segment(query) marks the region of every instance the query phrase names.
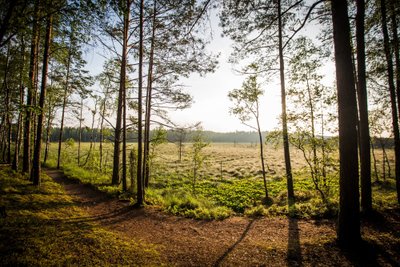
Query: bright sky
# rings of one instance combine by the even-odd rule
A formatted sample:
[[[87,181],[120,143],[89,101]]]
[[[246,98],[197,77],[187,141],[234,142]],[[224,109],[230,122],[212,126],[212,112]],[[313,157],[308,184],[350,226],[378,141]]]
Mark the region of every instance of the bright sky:
[[[193,75],[189,78],[181,81],[188,86],[188,90],[194,97],[194,103],[190,109],[173,112],[171,117],[176,121],[182,123],[196,122],[201,121],[204,129],[220,132],[230,132],[238,130],[248,131],[252,129],[244,125],[235,117],[229,113],[229,109],[232,105],[227,96],[229,91],[236,88],[240,88],[246,76],[238,74],[232,69],[239,66],[232,66],[228,61],[232,48],[232,41],[226,37],[221,37],[222,29],[218,26],[219,18],[214,14],[211,15],[211,23],[213,34],[213,39],[208,47],[209,50],[220,54],[219,63],[218,67],[215,72],[202,77],[198,75]],[[262,131],[268,131],[278,127],[279,119],[281,112],[281,101],[279,76],[275,80],[268,84],[261,84],[265,94],[261,97],[260,106],[260,120]],[[333,85],[334,68],[333,63],[329,62],[323,67],[326,74],[324,81],[325,85]],[[315,38],[319,28],[313,24],[303,29],[302,34]]]
[[[227,96],[229,91],[236,88],[240,88],[245,77],[234,72],[233,67],[228,61],[229,56],[232,50],[231,46],[232,42],[226,37],[221,37],[222,29],[218,26],[219,20],[215,14],[211,14],[211,22],[213,39],[207,48],[215,53],[220,53],[219,64],[215,72],[202,77],[197,74],[193,74],[189,78],[180,80],[187,87],[187,91],[193,96],[194,102],[190,109],[174,111],[169,114],[174,122],[182,125],[193,124],[201,121],[204,130],[208,130],[220,132],[245,131],[250,131],[250,128],[240,123],[238,119],[229,113],[229,109],[232,105]],[[270,84],[263,84],[261,89],[265,90],[260,102],[260,118],[261,126],[263,131],[271,130],[277,127],[279,116],[281,112],[280,86],[279,82],[274,82]],[[102,65],[103,59],[92,49],[86,56],[88,63],[87,68],[94,74],[98,74],[102,69]],[[330,75],[327,80],[328,84],[332,84],[332,65],[328,65],[326,70]],[[314,33],[314,28],[310,30]]]
[[[231,50],[231,41],[227,38],[221,38],[221,30],[219,27],[215,29],[214,39],[209,46],[210,51],[220,53],[219,64],[215,72],[202,77],[196,74],[187,79],[181,81],[188,86],[188,91],[193,95],[194,103],[190,109],[172,112],[170,116],[180,123],[195,122],[201,121],[204,129],[221,132],[230,132],[238,130],[242,130],[247,131],[252,130],[247,126],[241,124],[239,120],[229,113],[229,109],[232,105],[227,96],[229,91],[236,88],[240,88],[245,77],[234,72],[233,67],[228,61]],[[280,100],[279,85],[275,85],[268,88],[262,87],[265,91],[264,95],[261,100],[260,110],[261,112],[261,121],[263,130],[272,130],[278,123],[277,118],[280,113]]]

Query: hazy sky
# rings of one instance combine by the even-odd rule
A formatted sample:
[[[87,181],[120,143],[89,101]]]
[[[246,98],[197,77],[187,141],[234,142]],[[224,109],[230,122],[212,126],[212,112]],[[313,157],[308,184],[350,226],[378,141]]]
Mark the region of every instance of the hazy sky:
[[[233,67],[228,61],[231,50],[231,41],[227,38],[222,38],[220,34],[222,30],[214,25],[214,38],[209,46],[210,50],[220,54],[219,65],[214,73],[209,73],[204,77],[194,74],[189,78],[181,81],[188,86],[188,91],[193,95],[194,103],[190,109],[180,111],[172,112],[170,116],[180,123],[201,121],[204,129],[209,130],[223,132],[227,132],[239,130],[252,130],[247,126],[241,124],[239,120],[229,113],[229,109],[232,105],[227,96],[229,91],[236,88],[240,88],[246,76],[240,75],[234,72]],[[277,125],[277,117],[280,113],[280,100],[279,85],[275,84],[268,88],[264,85],[262,89],[266,92],[262,96],[260,108],[261,110],[261,123],[264,130],[271,129]]]
[[[188,90],[194,97],[194,103],[190,109],[171,113],[173,118],[178,122],[184,123],[201,121],[204,129],[222,132],[227,132],[239,130],[247,131],[251,129],[247,126],[241,124],[239,120],[229,113],[229,109],[232,105],[227,96],[229,91],[236,88],[240,88],[246,76],[237,74],[233,69],[239,66],[232,66],[228,61],[229,56],[232,51],[232,41],[226,37],[221,37],[222,29],[218,26],[219,20],[215,13],[211,15],[211,23],[213,34],[213,39],[208,47],[209,50],[220,54],[219,63],[218,67],[215,72],[202,77],[198,75],[193,75],[188,79],[182,80],[184,84],[188,85]],[[278,126],[281,109],[281,102],[279,76],[276,79],[268,84],[264,83],[261,86],[264,92],[260,102],[260,119],[262,130],[272,130]],[[327,74],[323,81],[325,85],[331,86],[333,83],[334,70],[332,62],[327,62],[323,70]],[[314,24],[310,24],[299,33],[314,38],[319,31],[319,27]]]
[[[212,15],[210,24],[213,38],[207,49],[220,54],[218,67],[214,73],[209,73],[205,77],[201,77],[197,74],[192,75],[186,79],[182,79],[180,83],[187,87],[187,91],[193,96],[194,102],[191,108],[171,112],[170,115],[174,122],[184,125],[201,122],[204,129],[221,132],[229,132],[239,130],[247,131],[252,130],[247,126],[241,124],[239,120],[229,113],[229,109],[232,105],[227,96],[229,91],[235,88],[240,88],[246,76],[239,75],[232,70],[233,66],[227,61],[232,50],[231,46],[232,42],[226,37],[221,37],[222,29],[218,26],[219,20],[214,11]],[[262,130],[271,130],[278,126],[278,119],[281,112],[280,85],[277,81],[269,84],[263,84],[261,89],[265,90],[260,102],[260,119]],[[87,54],[88,63],[87,68],[94,74],[98,74],[102,69],[102,64],[103,60],[94,49]],[[332,84],[332,64],[327,64],[328,79],[328,83]],[[309,27],[308,31],[314,32],[314,29]]]

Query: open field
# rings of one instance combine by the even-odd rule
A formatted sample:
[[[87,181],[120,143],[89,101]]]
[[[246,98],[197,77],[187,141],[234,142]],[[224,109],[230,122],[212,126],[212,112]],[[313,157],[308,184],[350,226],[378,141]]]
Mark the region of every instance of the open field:
[[[267,174],[268,188],[271,199],[269,203],[265,203],[261,168],[259,156],[259,148],[252,144],[211,144],[204,149],[205,162],[199,171],[196,180],[193,179],[193,163],[191,157],[191,143],[184,144],[182,158],[179,162],[178,145],[169,143],[157,146],[154,150],[151,170],[150,187],[146,190],[147,203],[160,207],[172,213],[197,218],[223,218],[228,217],[235,213],[252,215],[284,215],[288,213],[286,198],[286,190],[285,167],[282,149],[269,146],[265,149],[266,160],[269,170]],[[334,217],[337,211],[338,195],[338,165],[337,152],[331,153],[332,160],[327,177],[326,201],[323,201],[317,192],[309,174],[306,163],[300,151],[292,148],[291,152],[295,192],[297,200],[296,207],[292,212],[299,217]],[[111,176],[112,153],[113,149],[112,144],[106,144],[103,153],[104,157],[102,169],[100,171],[98,143],[87,159],[89,144],[83,142],[81,154],[81,166],[77,167],[77,144],[65,143],[62,155],[62,165],[66,174],[74,178],[93,185],[102,191],[124,198],[131,198],[133,202],[135,195],[121,194],[121,188],[110,186]],[[386,180],[382,182],[382,151],[376,150],[377,165],[380,182],[374,184],[374,204],[376,208],[391,207],[396,204],[394,180],[386,175]],[[47,166],[55,167],[56,144],[51,144]],[[387,150],[392,176],[394,171],[393,162],[393,150]],[[135,177],[128,177],[128,186],[135,185]],[[128,150],[132,149],[134,145],[128,144]],[[128,174],[130,169],[128,162]]]

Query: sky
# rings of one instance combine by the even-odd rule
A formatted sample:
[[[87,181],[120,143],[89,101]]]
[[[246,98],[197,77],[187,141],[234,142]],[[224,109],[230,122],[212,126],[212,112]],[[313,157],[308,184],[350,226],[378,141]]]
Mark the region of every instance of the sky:
[[[194,102],[190,108],[183,110],[179,110],[170,112],[170,116],[175,123],[184,126],[200,122],[204,130],[220,132],[251,131],[252,129],[242,123],[228,111],[232,105],[228,98],[228,92],[233,89],[240,88],[246,76],[237,74],[233,69],[239,66],[232,66],[228,61],[229,56],[232,51],[232,41],[226,37],[221,37],[222,30],[219,26],[219,20],[214,10],[210,17],[210,24],[213,37],[206,49],[220,55],[219,58],[219,63],[214,73],[210,73],[201,78],[198,74],[192,74],[189,78],[181,79],[180,83],[185,85],[187,92],[193,96]],[[273,81],[269,84],[261,84],[265,94],[260,98],[260,123],[263,131],[273,130],[279,126],[279,118],[281,110],[280,85],[278,81]],[[88,63],[87,67],[93,75],[99,74],[102,68],[103,57],[99,55],[99,51],[91,49],[86,56]],[[332,84],[333,65],[327,64],[325,72],[329,74],[326,82]],[[310,36],[315,34],[315,29],[309,26],[308,31]]]
[[[192,75],[187,79],[181,81],[188,86],[187,90],[192,94],[194,101],[193,105],[188,109],[171,112],[171,117],[180,123],[195,122],[202,122],[203,129],[221,132],[246,131],[252,130],[247,126],[243,125],[236,117],[229,113],[230,108],[232,104],[228,98],[228,92],[236,88],[240,88],[246,76],[234,72],[233,67],[228,61],[229,56],[232,50],[231,45],[231,41],[227,38],[222,38],[220,34],[220,28],[215,29],[214,39],[209,46],[210,50],[220,54],[218,67],[214,73],[209,73],[204,78],[196,74]],[[277,118],[281,112],[280,99],[279,84],[267,88],[262,88],[265,92],[261,99],[261,117],[260,119],[263,130],[271,130],[276,127],[278,122]]]

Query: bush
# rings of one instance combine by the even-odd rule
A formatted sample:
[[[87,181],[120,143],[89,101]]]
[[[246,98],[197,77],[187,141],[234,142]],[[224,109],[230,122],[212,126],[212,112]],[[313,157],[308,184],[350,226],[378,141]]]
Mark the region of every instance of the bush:
[[[264,216],[268,214],[268,212],[264,207],[263,205],[259,205],[252,208],[249,208],[245,210],[244,214],[249,217],[260,217]]]

